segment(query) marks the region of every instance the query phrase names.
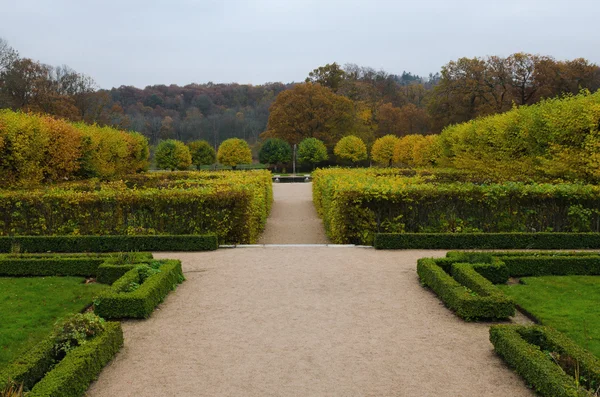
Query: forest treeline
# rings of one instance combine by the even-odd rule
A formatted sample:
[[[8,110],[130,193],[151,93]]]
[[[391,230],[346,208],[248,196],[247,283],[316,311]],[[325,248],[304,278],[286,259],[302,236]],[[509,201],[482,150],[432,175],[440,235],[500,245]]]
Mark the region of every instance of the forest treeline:
[[[515,105],[526,105],[567,93],[576,94],[583,88],[593,92],[600,88],[600,67],[582,58],[562,61],[548,56],[517,53],[507,57],[461,58],[444,65],[440,72],[424,77],[405,72],[399,75],[352,64],[341,66],[336,63],[321,66],[309,73],[305,83],[267,83],[262,85],[220,84],[158,85],[139,88],[124,86],[107,90],[99,89],[93,79],[64,66],[50,66],[22,56],[4,40],[0,39],[0,108],[46,113],[73,121],[81,121],[141,132],[153,145],[164,139],[176,139],[184,141],[205,140],[215,147],[228,138],[241,138],[253,144],[268,137],[286,135],[291,144],[305,137],[317,137],[332,146],[341,136],[353,134],[360,137],[369,145],[382,136],[438,133],[448,125],[510,110]],[[322,113],[306,112],[306,100],[316,102]],[[291,114],[303,114],[304,119],[293,119]],[[279,95],[278,106],[273,106]]]

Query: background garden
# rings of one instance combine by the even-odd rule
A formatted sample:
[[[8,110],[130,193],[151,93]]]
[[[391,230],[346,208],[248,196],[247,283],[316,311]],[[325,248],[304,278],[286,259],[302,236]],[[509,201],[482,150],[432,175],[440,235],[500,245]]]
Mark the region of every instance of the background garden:
[[[379,249],[417,248],[434,249],[600,249],[600,99],[598,67],[583,60],[559,62],[549,58],[524,54],[453,61],[427,80],[409,74],[390,76],[351,66],[326,65],[311,72],[306,82],[270,90],[264,88],[184,87],[179,103],[170,96],[181,88],[148,87],[143,94],[123,87],[109,92],[91,90],[83,77],[72,71],[54,75],[44,66],[20,57],[5,46],[0,71],[0,119],[0,253],[0,386],[6,387],[3,397],[23,387],[30,395],[80,395],[123,343],[120,323],[106,320],[146,317],[183,278],[180,261],[159,261],[141,251],[211,251],[223,245],[256,243],[265,227],[273,201],[272,173],[289,173],[296,163],[300,172],[311,172],[314,204],[332,244],[371,245]],[[420,259],[417,269],[421,282],[435,292],[447,307],[466,320],[507,320],[519,308],[544,326],[493,326],[490,335],[497,352],[542,394],[550,396],[591,396],[600,390],[598,277],[600,270],[597,253],[533,252],[498,252],[490,254],[449,253],[445,259]],[[235,120],[226,139],[215,118],[207,125],[216,104],[210,95],[226,96],[245,91],[230,110],[222,100],[225,115],[235,111]],[[20,97],[15,83],[25,67],[47,78]],[[252,108],[257,101],[267,114],[259,128],[245,118]],[[140,100],[123,111],[130,90]],[[149,114],[160,114],[160,127],[149,125]]]

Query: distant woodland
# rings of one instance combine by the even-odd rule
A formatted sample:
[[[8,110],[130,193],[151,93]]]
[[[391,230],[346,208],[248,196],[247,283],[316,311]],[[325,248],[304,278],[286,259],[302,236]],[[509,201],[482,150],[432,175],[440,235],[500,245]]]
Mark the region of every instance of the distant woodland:
[[[370,144],[377,138],[388,134],[399,135],[438,133],[447,126],[482,116],[504,112],[516,106],[536,103],[543,99],[565,94],[575,94],[586,88],[593,92],[600,88],[600,67],[584,59],[557,60],[549,56],[518,53],[505,57],[461,58],[444,65],[440,71],[425,77],[406,72],[395,74],[351,64],[328,64],[307,72],[306,81],[297,83],[266,83],[261,85],[220,84],[158,85],[141,88],[123,86],[107,90],[98,88],[92,77],[84,75],[66,66],[51,66],[22,56],[4,40],[0,39],[0,108],[51,114],[61,118],[137,131],[149,138],[151,145],[168,138],[186,141],[202,139],[216,146],[226,139],[234,137],[247,140],[251,145],[271,136],[271,131],[290,131],[290,144],[296,140],[293,136],[318,136],[326,142],[337,140],[340,136],[355,134]],[[328,114],[313,113],[311,106],[326,110]]]

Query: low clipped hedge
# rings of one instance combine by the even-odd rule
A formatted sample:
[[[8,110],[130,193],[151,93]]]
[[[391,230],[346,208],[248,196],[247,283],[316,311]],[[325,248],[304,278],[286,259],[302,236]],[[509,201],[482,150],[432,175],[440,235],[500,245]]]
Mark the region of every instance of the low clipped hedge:
[[[493,260],[500,261],[506,265],[506,270],[509,275],[515,277],[524,277],[554,275],[600,275],[600,256],[594,252],[477,252],[450,252],[446,255],[453,261],[463,261],[471,263],[480,262],[490,262]],[[501,283],[507,281],[495,281],[488,278],[495,283]]]
[[[0,252],[9,253],[17,248],[21,252],[35,253],[46,252],[66,253],[73,252],[95,252],[99,253],[125,251],[197,251],[216,250],[219,245],[217,235],[165,235],[143,236],[117,235],[107,235],[103,236],[0,236]]]
[[[600,255],[595,253],[577,252],[573,253],[563,252],[456,252],[450,251],[445,258],[421,258],[417,264],[417,272],[423,284],[431,288],[450,309],[456,312],[458,316],[467,320],[486,319],[505,319],[515,314],[515,306],[514,301],[494,285],[504,283],[511,277],[555,275],[600,275]]]
[[[40,342],[34,349],[23,355],[15,362],[4,369],[0,374],[0,388],[4,387],[9,381],[23,383],[24,387],[31,390],[26,396],[31,397],[54,397],[58,396],[71,397],[78,397],[83,395],[91,383],[99,374],[103,368],[115,355],[123,344],[123,335],[120,323],[116,322],[107,322],[102,333],[86,343],[70,351],[55,367],[48,371],[54,363],[53,353],[54,335]]]
[[[490,328],[490,340],[494,346],[496,353],[500,356],[541,395],[551,397],[590,397],[600,386],[600,360],[577,345],[564,335],[557,331],[547,327],[539,326],[495,325]],[[574,374],[573,364],[578,365],[580,378],[576,380]],[[558,360],[550,357],[548,352],[553,352],[559,355]],[[556,361],[563,362],[568,365],[559,366]]]
[[[381,233],[375,234],[373,245],[376,249],[600,249],[600,233],[543,233],[538,233]]]
[[[107,284],[111,284],[122,275],[126,271],[132,268],[131,266],[118,264],[116,256],[107,255],[73,254],[64,255],[60,254],[19,254],[17,255],[0,255],[0,276],[7,277],[57,276],[97,277],[99,282]],[[130,259],[138,262],[152,259],[152,253],[135,253],[125,253],[132,258]]]
[[[23,259],[16,258],[12,259],[0,259],[0,276],[5,277],[28,276],[66,276],[95,277],[99,266],[104,262],[104,258],[45,258],[35,259],[37,258]]]
[[[513,301],[496,288],[487,280],[473,270],[472,266],[465,264],[456,267],[456,263],[452,265],[453,273],[458,273],[458,278],[468,286],[463,285],[436,263],[436,260],[429,258],[418,259],[417,272],[422,283],[433,290],[437,294],[447,307],[454,311],[458,316],[468,321],[479,319],[504,319],[514,315],[515,309]],[[469,289],[469,285],[475,289]]]
[[[176,260],[165,260],[160,267],[160,273],[152,275],[141,284],[138,289],[131,292],[123,292],[130,283],[140,283],[140,277],[137,268],[132,269],[128,271],[112,285],[109,291],[102,293],[95,301],[95,312],[100,316],[107,319],[134,318],[148,318],[154,309],[168,294],[172,290],[184,279],[180,261]]]

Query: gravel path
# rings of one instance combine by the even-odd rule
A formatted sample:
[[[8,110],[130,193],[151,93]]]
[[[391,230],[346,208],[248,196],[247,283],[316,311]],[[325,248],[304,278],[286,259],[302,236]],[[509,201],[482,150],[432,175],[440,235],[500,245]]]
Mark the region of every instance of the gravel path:
[[[421,257],[445,255],[444,251],[378,251],[366,248],[303,247],[264,247],[227,249],[198,253],[161,253],[156,258],[181,258],[187,280],[145,321],[124,321],[125,346],[88,391],[89,397],[158,396],[355,396],[533,396],[522,381],[495,356],[488,340],[488,324],[464,323],[446,309],[430,291],[420,286],[416,272],[416,260]],[[310,184],[275,184],[274,188],[275,202],[261,244],[284,244],[328,243],[323,228],[312,205]]]
[[[274,199],[273,207],[264,232],[259,241],[260,244],[329,244],[322,222],[318,217],[312,201],[312,183],[274,183],[273,187]]]
[[[88,392],[91,397],[140,396],[434,396],[533,396],[521,380],[496,357],[488,340],[488,324],[464,323],[449,312],[431,292],[420,286],[416,273],[416,261],[419,257],[444,255],[442,251],[378,251],[366,248],[226,248],[202,253],[164,253],[155,256],[182,259],[187,279],[147,321],[124,321],[125,346]]]

